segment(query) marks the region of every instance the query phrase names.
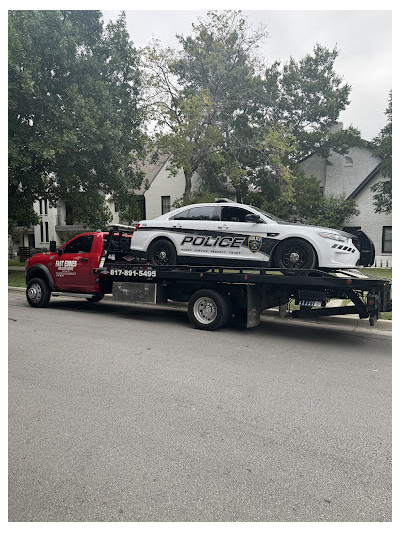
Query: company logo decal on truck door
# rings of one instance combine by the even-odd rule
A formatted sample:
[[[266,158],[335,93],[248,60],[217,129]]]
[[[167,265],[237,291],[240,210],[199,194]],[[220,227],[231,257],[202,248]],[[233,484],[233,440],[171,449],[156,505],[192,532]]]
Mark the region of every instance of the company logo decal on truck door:
[[[75,267],[77,266],[77,260],[56,260],[55,264],[56,270],[56,276],[61,277],[63,277],[67,275],[76,275]]]

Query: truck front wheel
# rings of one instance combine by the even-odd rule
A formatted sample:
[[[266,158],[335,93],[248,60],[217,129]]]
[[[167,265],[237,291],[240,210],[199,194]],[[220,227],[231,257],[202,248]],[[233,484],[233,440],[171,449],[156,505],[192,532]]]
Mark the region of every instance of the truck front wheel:
[[[30,306],[39,308],[47,306],[50,299],[51,292],[47,283],[43,279],[39,278],[34,278],[29,281],[27,286],[26,293],[27,300]]]
[[[231,303],[228,297],[221,293],[211,290],[200,290],[193,294],[188,303],[188,313],[191,324],[198,329],[212,331],[222,327],[229,321],[232,315],[232,310]]]

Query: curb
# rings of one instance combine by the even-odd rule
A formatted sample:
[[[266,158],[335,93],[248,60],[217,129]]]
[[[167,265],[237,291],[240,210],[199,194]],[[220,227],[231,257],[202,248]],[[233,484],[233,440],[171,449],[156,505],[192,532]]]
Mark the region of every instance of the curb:
[[[392,320],[378,320],[375,326],[370,326],[367,319],[361,319],[356,315],[309,318],[294,318],[289,315],[283,318],[278,317],[278,310],[269,309],[262,312],[261,317],[261,322],[268,323],[278,323],[282,325],[305,326],[312,328],[321,328],[321,327],[341,329],[350,332],[367,332],[373,334],[392,335]],[[187,303],[172,302],[167,305],[157,305],[157,308],[166,310],[171,309],[186,310]],[[25,293],[25,287],[8,287],[9,292],[16,292]],[[153,307],[153,304],[138,303],[132,304],[128,302],[121,302],[130,305],[138,305],[146,308]],[[117,304],[118,302],[113,299],[112,295],[105,295],[105,299]]]

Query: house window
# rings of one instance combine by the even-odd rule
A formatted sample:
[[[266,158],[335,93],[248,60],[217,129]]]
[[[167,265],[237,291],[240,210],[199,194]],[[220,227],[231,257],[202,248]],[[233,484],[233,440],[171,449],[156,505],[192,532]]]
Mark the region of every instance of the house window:
[[[114,209],[115,213],[118,213],[119,211],[119,206],[116,201],[114,204]]]
[[[350,167],[348,166],[353,166],[353,159],[351,157],[347,156],[345,156],[345,162],[344,166]]]
[[[68,203],[66,201],[65,206],[65,213],[66,211],[65,217],[66,225],[73,225],[74,223],[72,216],[72,206]]]
[[[44,242],[44,229],[43,222],[41,222],[40,225],[40,238],[41,242]]]
[[[39,211],[40,215],[43,215],[43,211],[46,216],[48,213],[48,201],[44,199],[40,199],[39,202]]]
[[[171,200],[170,196],[162,196],[161,199],[161,206],[162,214],[164,214],[170,211],[171,209]]]
[[[45,225],[45,234],[46,242],[49,242],[49,224],[46,220]]]
[[[382,232],[382,253],[392,253],[392,226],[384,226]]]

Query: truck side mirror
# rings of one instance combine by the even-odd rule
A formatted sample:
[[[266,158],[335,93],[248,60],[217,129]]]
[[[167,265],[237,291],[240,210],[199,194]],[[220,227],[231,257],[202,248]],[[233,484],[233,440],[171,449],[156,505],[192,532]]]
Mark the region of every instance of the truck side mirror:
[[[63,251],[60,247],[58,250],[57,248],[57,255],[62,255]]]
[[[52,253],[56,253],[57,249],[56,245],[56,241],[50,241],[49,246],[49,251]]]

